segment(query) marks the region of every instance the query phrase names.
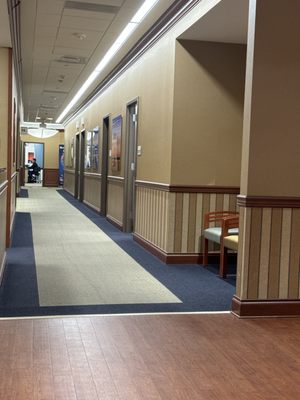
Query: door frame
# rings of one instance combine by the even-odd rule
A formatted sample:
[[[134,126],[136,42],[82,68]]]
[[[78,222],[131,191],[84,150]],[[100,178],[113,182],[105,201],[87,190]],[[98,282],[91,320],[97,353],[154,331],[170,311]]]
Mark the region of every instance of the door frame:
[[[25,159],[26,143],[33,144],[42,144],[43,146],[43,176],[42,185],[44,188],[44,179],[45,161],[45,143],[36,141],[32,142],[33,141],[24,141],[23,144],[23,160],[22,160],[24,171],[24,182],[26,186],[25,172],[26,170],[25,163]]]
[[[139,101],[139,97],[132,100],[126,104],[126,130],[125,153],[125,173],[123,197],[123,232],[133,232],[135,225],[135,194],[136,192],[135,181],[137,173],[137,149],[138,127]],[[135,132],[133,141],[130,135],[130,111],[129,113],[130,106],[134,105],[136,103],[136,112],[137,118],[135,126]],[[134,174],[130,174],[131,170],[131,166],[130,165],[132,161],[130,158],[130,150],[133,149],[133,160],[135,167]],[[132,211],[132,218],[130,218],[130,211]]]
[[[85,160],[85,149],[86,133],[86,129],[82,129],[80,132],[80,141],[79,139],[80,147],[79,166],[79,201],[83,203],[84,197],[84,180]]]
[[[108,184],[109,150],[109,138],[111,126],[111,114],[108,114],[102,118],[102,130],[101,163],[101,190],[100,195],[101,193],[100,204],[100,215],[106,216],[107,212],[107,198]],[[106,119],[108,122],[108,126],[104,129]]]
[[[74,196],[77,200],[78,199],[79,189],[79,170],[80,156],[79,158],[80,152],[80,132],[79,132],[75,134],[75,164],[74,169],[75,173],[74,190]]]

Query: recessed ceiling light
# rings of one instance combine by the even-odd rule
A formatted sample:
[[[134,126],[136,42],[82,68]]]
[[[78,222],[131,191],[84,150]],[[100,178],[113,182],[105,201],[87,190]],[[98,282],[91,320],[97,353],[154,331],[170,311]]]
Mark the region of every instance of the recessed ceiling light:
[[[83,33],[74,32],[73,34],[72,32],[72,36],[73,36],[78,39],[81,40],[85,40],[87,37],[87,35]]]

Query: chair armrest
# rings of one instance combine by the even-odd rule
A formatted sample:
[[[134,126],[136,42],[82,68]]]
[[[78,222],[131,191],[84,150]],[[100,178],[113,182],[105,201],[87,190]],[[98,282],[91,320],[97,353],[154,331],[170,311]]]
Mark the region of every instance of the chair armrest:
[[[221,243],[224,237],[229,235],[229,230],[233,228],[238,228],[239,226],[239,216],[229,216],[222,219],[221,232]]]
[[[204,219],[204,229],[205,229],[209,228],[210,223],[213,222],[222,220],[225,218],[234,216],[238,215],[238,212],[230,211],[216,211],[214,212],[210,212],[205,214]]]

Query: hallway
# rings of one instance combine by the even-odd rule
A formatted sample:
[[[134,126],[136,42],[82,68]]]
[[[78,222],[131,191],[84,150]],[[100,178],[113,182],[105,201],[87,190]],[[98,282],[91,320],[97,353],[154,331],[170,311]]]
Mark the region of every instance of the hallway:
[[[132,240],[131,235],[120,232],[98,214],[76,200],[64,191],[53,188],[29,187],[21,192],[24,197],[18,197],[15,227],[12,246],[8,251],[8,262],[0,293],[1,316],[19,316],[109,313],[200,311],[224,311],[229,310],[231,299],[235,289],[232,277],[225,281],[212,272],[198,265],[167,265],[162,263]]]

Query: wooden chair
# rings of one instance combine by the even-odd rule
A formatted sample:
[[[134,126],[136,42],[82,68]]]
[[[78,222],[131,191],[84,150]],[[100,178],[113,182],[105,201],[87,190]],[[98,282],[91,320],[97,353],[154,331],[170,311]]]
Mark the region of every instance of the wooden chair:
[[[220,245],[221,246],[220,251],[220,276],[226,279],[227,273],[227,257],[228,249],[238,251],[238,234],[232,234],[233,230],[239,227],[239,217],[234,217],[232,218],[225,218],[222,222],[222,232],[223,236],[222,241]]]
[[[203,233],[204,237],[204,259],[203,261],[204,265],[208,265],[208,244],[209,240],[214,242],[220,244],[220,266],[219,273],[221,277],[225,277],[224,273],[225,269],[224,251],[223,241],[225,236],[238,234],[238,212],[224,211],[218,211],[216,212],[210,212],[205,214],[204,221],[204,229]],[[219,227],[210,227],[211,223],[221,222]],[[230,228],[226,229],[227,225],[231,219],[233,220],[233,224]],[[225,221],[227,223],[225,226]]]

